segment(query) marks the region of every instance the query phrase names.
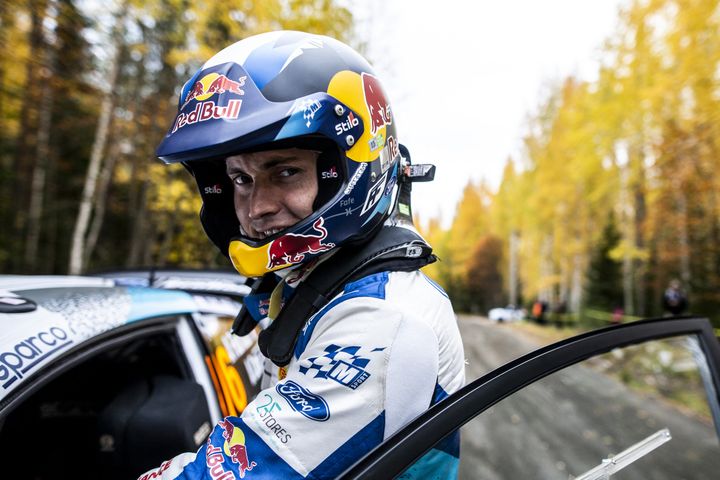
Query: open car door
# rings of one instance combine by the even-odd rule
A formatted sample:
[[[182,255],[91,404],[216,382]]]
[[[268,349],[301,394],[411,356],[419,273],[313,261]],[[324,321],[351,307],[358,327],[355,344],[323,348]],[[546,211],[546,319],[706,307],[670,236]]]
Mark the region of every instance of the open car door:
[[[574,479],[715,479],[720,471],[719,421],[720,349],[710,322],[701,318],[673,318],[635,322],[589,332],[542,348],[509,363],[467,385],[417,418],[345,472],[340,478],[447,478],[449,470],[438,471],[438,465],[448,466],[447,440],[459,429],[462,441],[460,459],[454,466],[460,478],[516,479],[521,478]]]

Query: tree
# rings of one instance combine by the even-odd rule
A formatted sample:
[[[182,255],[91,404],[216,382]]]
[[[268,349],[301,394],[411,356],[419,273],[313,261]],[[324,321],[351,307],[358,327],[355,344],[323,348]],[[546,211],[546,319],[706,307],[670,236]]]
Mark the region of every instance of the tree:
[[[503,282],[500,270],[500,263],[502,256],[502,248],[503,242],[497,237],[490,235],[484,235],[477,243],[473,250],[466,275],[467,295],[465,302],[466,308],[473,312],[484,312],[503,303]]]
[[[116,17],[116,23],[113,34],[113,51],[107,73],[108,83],[107,90],[103,92],[98,122],[78,213],[73,232],[68,272],[72,275],[77,275],[83,272],[86,255],[85,248],[87,240],[87,230],[90,222],[94,197],[105,151],[110,124],[115,102],[114,93],[118,77],[120,56],[128,7],[127,2],[123,2]]]
[[[622,274],[622,264],[613,255],[621,240],[620,232],[618,231],[614,215],[610,214],[602,231],[602,235],[592,255],[587,273],[588,278],[587,287],[587,305],[609,311],[623,305]]]

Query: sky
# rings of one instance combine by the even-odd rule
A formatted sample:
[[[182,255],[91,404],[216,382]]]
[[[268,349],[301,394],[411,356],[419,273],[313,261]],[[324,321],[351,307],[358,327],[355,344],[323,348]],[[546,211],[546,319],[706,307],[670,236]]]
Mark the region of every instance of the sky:
[[[508,156],[518,160],[523,156],[522,139],[529,117],[548,96],[550,89],[569,76],[591,81],[596,79],[602,55],[602,43],[612,35],[618,22],[618,10],[627,0],[442,0],[368,0],[349,3],[356,21],[356,37],[366,43],[366,55],[375,68],[392,105],[400,142],[409,148],[413,163],[433,163],[438,167],[434,182],[413,186],[413,211],[423,222],[440,214],[444,227],[448,227],[464,188],[470,180],[476,182],[484,179],[494,191],[500,183],[503,169]]]

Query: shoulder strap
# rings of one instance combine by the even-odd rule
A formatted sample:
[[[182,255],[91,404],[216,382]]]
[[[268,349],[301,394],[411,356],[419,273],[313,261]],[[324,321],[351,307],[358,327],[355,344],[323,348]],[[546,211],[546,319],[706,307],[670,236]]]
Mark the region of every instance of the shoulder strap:
[[[260,334],[258,342],[262,353],[274,363],[279,366],[287,365],[291,359],[297,339],[307,320],[324,306],[350,282],[378,272],[387,271],[414,271],[437,260],[431,248],[418,234],[406,228],[394,226],[387,226],[382,228],[370,242],[356,248],[349,246],[342,248],[332,257],[319,265],[300,283],[270,326]],[[253,328],[248,326],[249,319],[243,318],[244,308],[233,325],[233,332],[241,335],[249,332]]]
[[[244,336],[250,333],[257,325],[257,321],[250,312],[244,302],[241,309],[233,323],[232,329],[232,333],[240,336]],[[255,280],[251,287],[251,294],[265,294],[270,295],[273,290],[280,281],[274,274],[269,274]]]

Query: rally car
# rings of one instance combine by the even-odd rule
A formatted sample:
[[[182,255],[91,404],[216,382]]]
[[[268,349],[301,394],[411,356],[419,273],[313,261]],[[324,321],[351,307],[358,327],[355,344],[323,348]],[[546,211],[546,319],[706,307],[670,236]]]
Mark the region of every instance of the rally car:
[[[513,305],[509,305],[506,307],[498,307],[489,310],[488,315],[489,320],[500,323],[505,322],[519,321],[524,319],[526,317],[527,313],[525,309],[517,308]]]
[[[254,333],[242,338],[229,334],[229,328],[249,288],[238,274],[213,272],[136,271],[110,273],[95,277],[56,277],[0,276],[0,454],[3,478],[57,479],[62,478],[133,478],[181,451],[195,451],[222,417],[238,414],[257,393],[263,364]]]
[[[222,416],[238,414],[256,394],[263,365],[254,334],[241,338],[228,335],[229,326],[248,289],[236,275],[225,282],[217,273],[198,281],[161,272],[128,272],[97,277],[0,277],[0,454],[3,478],[132,478],[180,452],[196,450]],[[460,461],[455,472],[459,478],[573,478],[586,480],[609,477],[622,469],[622,478],[652,479],[715,479],[720,468],[720,348],[709,320],[698,318],[673,318],[635,322],[586,333],[523,355],[473,380],[397,432],[342,474],[339,478],[446,478],[447,472],[430,473],[445,453],[436,447],[456,429],[461,429]],[[469,370],[491,355],[488,343],[475,345],[465,341]],[[490,328],[479,333],[503,335],[506,341],[513,331]],[[496,351],[508,350],[510,344],[502,343]]]

